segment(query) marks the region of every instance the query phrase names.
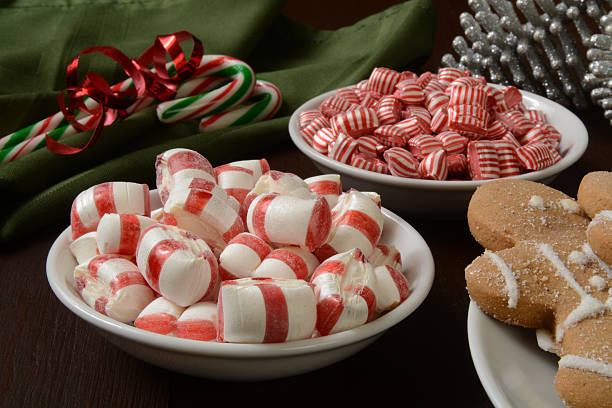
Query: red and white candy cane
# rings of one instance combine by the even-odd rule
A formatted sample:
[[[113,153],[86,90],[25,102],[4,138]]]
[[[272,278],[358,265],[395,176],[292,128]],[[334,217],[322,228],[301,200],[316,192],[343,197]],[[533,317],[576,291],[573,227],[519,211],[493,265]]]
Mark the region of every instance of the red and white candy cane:
[[[331,123],[332,127],[338,134],[343,133],[352,137],[356,137],[371,133],[375,129],[379,126],[378,118],[375,110],[371,108],[359,107],[358,109],[343,112],[331,118]]]
[[[419,174],[421,178],[433,180],[446,180],[448,175],[448,169],[447,154],[443,149],[439,149],[428,154],[419,164]]]
[[[337,202],[339,197],[342,193],[342,184],[340,174],[325,174],[323,175],[315,176],[305,179],[304,182],[309,186],[310,190],[320,196],[324,197],[328,203],[331,210]]]
[[[214,90],[195,95],[160,103],[156,108],[158,119],[165,124],[220,113],[244,102],[251,96],[256,82],[255,75],[251,67],[243,61],[231,57],[219,55],[204,55],[200,64],[192,76],[195,78],[191,81],[198,81],[198,77],[220,77],[227,78],[230,82]],[[189,81],[185,81],[187,87]]]
[[[383,155],[388,165],[389,172],[393,175],[403,177],[418,178],[419,176],[418,170],[419,162],[408,150],[400,147],[394,147],[385,151]]]
[[[162,203],[166,202],[171,190],[176,184],[183,183],[187,183],[195,178],[201,178],[216,183],[215,173],[212,166],[208,160],[199,153],[193,150],[181,148],[177,148],[168,150],[158,155],[155,162],[156,176],[156,184]]]
[[[482,180],[495,179],[500,177],[499,158],[495,145],[490,141],[482,140],[480,141],[470,141],[467,148],[467,156],[470,167],[470,173],[473,180]]]
[[[364,324],[373,317],[376,306],[376,276],[373,268],[366,260],[363,254],[358,248],[332,256],[319,265],[313,274],[311,281],[314,286],[317,300],[317,323],[316,327],[320,335],[326,335],[341,332]]]
[[[102,216],[107,213],[128,214],[134,214],[150,216],[150,198],[148,185],[128,182],[108,182],[93,186],[82,192],[73,200],[71,211],[71,220],[72,238],[73,240],[88,232],[95,231]]]
[[[140,329],[164,335],[173,335],[176,329],[177,321],[186,308],[177,305],[173,302],[163,297],[157,297],[145,307],[134,322],[134,326]]]
[[[82,235],[76,239],[72,241],[69,245],[69,249],[72,254],[76,260],[77,264],[81,264],[87,261],[93,257],[99,254],[96,238],[96,232],[94,231]]]
[[[252,276],[253,271],[260,265],[263,260],[273,249],[262,238],[250,233],[244,232],[236,236],[229,241],[228,244],[219,256],[219,271],[222,279],[227,280],[248,277]]]
[[[407,278],[397,269],[389,265],[382,265],[373,269],[376,276],[376,308],[377,312],[382,312],[390,310],[394,308],[406,299],[407,299],[410,293],[410,285]]]
[[[158,223],[151,218],[133,214],[109,214],[104,215],[99,222],[96,233],[96,240],[98,249],[101,254],[118,254],[130,256],[134,256],[138,242],[143,232],[150,227]]]
[[[136,261],[141,272],[151,287],[158,293],[180,306],[186,307],[209,296],[215,296],[213,292],[218,282],[218,267],[216,259],[206,242],[189,232],[169,225],[157,225],[148,229],[143,233],[136,252]]]
[[[333,159],[342,163],[349,164],[352,156],[356,151],[358,147],[356,140],[344,133],[339,133],[331,148],[328,153],[328,157]]]
[[[206,301],[196,303],[186,308],[176,321],[176,328],[174,332],[174,337],[203,341],[216,341],[217,335],[217,306],[216,302]]]
[[[373,252],[381,235],[384,221],[380,207],[367,195],[354,189],[341,195],[334,209],[331,231],[325,244],[314,253],[321,261],[331,256],[358,247],[367,257]]]
[[[376,92],[382,95],[387,95],[392,93],[396,85],[402,78],[401,73],[391,69],[383,67],[377,67],[372,70],[366,86],[368,90]]]
[[[269,82],[261,80],[257,80],[251,97],[243,103],[227,110],[204,117],[200,122],[199,127],[200,132],[205,132],[230,127],[253,123],[269,119],[274,116],[279,109],[282,103],[282,96],[280,90],[273,84]]]
[[[393,245],[387,244],[378,244],[373,252],[368,258],[368,262],[370,262],[374,268],[383,265],[388,265],[400,271],[402,270],[402,258],[401,254],[397,248]]]
[[[557,151],[546,144],[533,143],[522,146],[516,150],[517,158],[523,167],[528,170],[540,170],[553,165],[559,161],[561,157]]]
[[[313,335],[317,318],[316,301],[313,289],[309,283],[299,279],[246,278],[234,280],[224,281],[221,286],[218,303],[218,335],[217,340],[221,342],[244,343],[276,343],[310,338]]]
[[[74,279],[76,288],[85,302],[97,311],[118,321],[126,323],[134,321],[142,310],[154,299],[154,293],[145,281],[136,265],[132,262],[119,255],[111,255],[107,254],[93,257],[86,263],[78,265],[74,271]]]
[[[331,212],[327,201],[322,197],[306,199],[284,195],[271,194],[258,195],[249,207],[247,215],[247,225],[250,232],[258,236],[267,242],[288,245],[294,245],[306,247],[311,251],[321,246],[328,237],[331,226]]]
[[[252,274],[253,277],[264,277],[290,279],[297,279],[308,280],[319,263],[318,259],[310,251],[299,247],[289,246],[287,247],[277,248],[270,252]]]

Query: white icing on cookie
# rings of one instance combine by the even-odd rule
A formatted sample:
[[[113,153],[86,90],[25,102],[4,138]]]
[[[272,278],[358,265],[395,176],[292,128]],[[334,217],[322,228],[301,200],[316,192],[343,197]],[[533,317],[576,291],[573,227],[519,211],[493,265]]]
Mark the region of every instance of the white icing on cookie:
[[[508,308],[515,308],[517,304],[519,296],[519,288],[518,283],[514,274],[510,267],[505,263],[503,259],[496,254],[490,251],[486,250],[484,255],[488,256],[497,267],[501,273],[505,280],[505,284],[504,291],[509,298],[508,301]]]
[[[589,283],[595,290],[600,291],[604,290],[606,288],[607,284],[605,279],[600,276],[596,275],[589,277]]]
[[[567,212],[576,214],[580,213],[580,207],[576,201],[572,199],[567,198],[565,199],[561,199],[559,202],[562,208],[566,210]]]
[[[528,203],[531,206],[536,208],[540,210],[545,210],[546,208],[544,201],[542,197],[537,195],[532,195]]]
[[[589,244],[585,242],[582,247],[582,251],[592,260],[598,263],[601,269],[607,273],[608,279],[612,279],[612,268],[606,263],[596,255]]]
[[[574,355],[566,355],[561,358],[559,362],[559,367],[562,367],[580,369],[586,371],[594,372],[603,376],[612,377],[612,364],[607,364],[601,361],[594,360]]]
[[[568,257],[568,262],[584,266],[588,264],[588,257],[583,252],[579,251],[572,251]]]

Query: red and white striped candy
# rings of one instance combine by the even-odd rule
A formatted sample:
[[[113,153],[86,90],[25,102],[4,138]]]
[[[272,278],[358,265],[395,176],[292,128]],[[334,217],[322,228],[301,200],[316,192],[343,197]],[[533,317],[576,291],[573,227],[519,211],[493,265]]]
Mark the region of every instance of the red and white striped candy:
[[[448,109],[449,121],[449,129],[457,132],[469,138],[477,139],[486,136],[489,120],[489,113],[481,107],[474,105],[456,105]]]
[[[387,174],[389,173],[387,164],[383,161],[375,157],[370,156],[359,153],[354,153],[351,159],[350,165],[354,167],[368,171],[376,172],[382,174]]]
[[[520,163],[516,154],[516,148],[511,141],[504,140],[494,140],[492,142],[496,149],[499,161],[500,177],[504,177],[515,176],[521,174]]]
[[[376,92],[382,95],[387,95],[392,93],[396,85],[401,79],[401,74],[394,70],[387,68],[381,67],[377,67],[372,70],[366,87],[368,90]]]
[[[378,102],[376,114],[380,125],[385,125],[394,123],[400,120],[401,116],[401,112],[402,104],[397,98],[392,95],[388,95],[382,97]]]
[[[505,105],[510,109],[514,109],[519,107],[522,103],[522,95],[516,87],[512,86],[505,86],[501,91],[504,96]]]
[[[165,203],[170,192],[175,185],[180,182],[186,183],[194,178],[202,178],[216,183],[216,179],[214,171],[209,161],[203,156],[197,152],[192,150],[181,148],[177,148],[168,150],[157,156],[155,165],[156,171],[156,184],[162,203]]]
[[[327,127],[319,130],[314,134],[312,145],[315,150],[320,153],[327,155],[331,145],[335,142],[337,135],[332,128]]]
[[[432,78],[423,89],[423,90],[426,95],[432,92],[444,92],[446,88],[446,85],[442,83],[436,78]]]
[[[208,246],[203,240],[188,232],[179,228],[167,225],[157,225],[148,229],[143,233],[136,252],[136,261],[141,272],[151,287],[158,293],[180,306],[188,306],[209,296],[215,296],[213,292],[218,281],[218,269],[217,260]]]
[[[446,93],[442,91],[437,90],[426,94],[425,99],[425,105],[428,110],[432,115],[436,113],[439,109],[444,109],[448,108],[449,104],[449,97]]]
[[[561,133],[553,126],[549,124],[538,124],[541,125],[548,138],[548,143],[553,149],[557,149],[559,146],[561,139]]]
[[[322,102],[319,108],[323,115],[329,118],[341,112],[346,111],[350,107],[351,103],[345,99],[337,96],[331,96]]]
[[[463,76],[451,82],[447,89],[454,86],[463,86],[472,87],[480,85],[486,85],[486,80],[484,77],[476,76]]]
[[[408,146],[410,151],[413,156],[419,160],[422,160],[431,153],[437,150],[443,150],[443,146],[442,142],[431,135],[420,135],[412,138],[408,141]]]
[[[400,147],[394,147],[385,151],[383,155],[388,165],[389,171],[392,175],[403,177],[418,178],[419,176],[418,170],[419,162],[409,151]]]
[[[401,254],[397,248],[393,245],[382,244],[378,244],[373,252],[368,259],[374,268],[384,265],[388,265],[398,270],[402,270],[402,263]]]
[[[404,128],[398,126],[392,125],[383,125],[374,130],[374,136],[377,137],[380,142],[386,146],[395,147],[400,147],[405,146],[406,143],[411,136],[408,131]]]
[[[379,139],[373,136],[363,136],[356,139],[357,143],[357,148],[358,152],[368,156],[377,157],[380,151],[384,151],[386,148],[379,140]]]
[[[507,131],[501,139],[498,140],[504,140],[510,142],[514,145],[515,148],[517,148],[521,147],[521,144],[514,136],[510,131]]]
[[[324,197],[328,203],[330,209],[334,207],[337,202],[339,197],[342,193],[342,184],[340,175],[336,174],[323,174],[325,175],[314,176],[304,180],[310,188],[310,190],[320,196]]]
[[[501,121],[497,120],[493,120],[488,126],[487,131],[485,138],[489,140],[494,140],[501,139],[509,130],[503,125]]]
[[[439,109],[433,116],[430,123],[431,131],[437,133],[441,133],[448,130],[448,114],[447,110]]]
[[[370,133],[380,125],[375,110],[371,108],[360,107],[354,110],[343,112],[331,118],[331,123],[332,127],[337,134],[343,133],[352,137],[356,137]]]
[[[219,272],[222,280],[228,280],[252,276],[253,273],[272,249],[266,242],[259,237],[253,234],[245,232],[237,235],[231,240],[219,256]]]
[[[457,79],[465,76],[469,76],[469,72],[464,71],[456,68],[446,67],[438,70],[437,76],[439,81],[448,85]]]
[[[311,122],[315,119],[324,115],[317,109],[315,110],[306,110],[301,112],[299,116],[299,121],[300,129],[304,128]]]
[[[548,136],[542,124],[538,124],[533,127],[526,133],[518,139],[522,146],[523,145],[533,143],[549,144]]]
[[[376,309],[378,312],[382,312],[390,310],[394,308],[406,299],[407,299],[410,293],[410,284],[405,276],[395,268],[389,265],[383,265],[374,268],[377,283],[376,288]]]
[[[505,103],[504,95],[501,90],[487,85],[486,91],[488,96],[487,102],[487,106],[489,110],[496,112],[504,112],[509,109]]]
[[[401,80],[410,80],[415,81],[417,80],[419,76],[415,73],[411,71],[402,71],[401,74]]]
[[[322,245],[327,239],[331,226],[331,212],[326,200],[319,196],[313,199],[304,199],[285,195],[271,194],[262,194],[257,197],[249,207],[246,219],[249,231],[267,242],[288,245],[296,245],[305,247],[312,251]]]
[[[99,254],[96,238],[96,232],[94,231],[82,235],[76,239],[72,241],[69,245],[69,249],[72,254],[76,260],[78,265],[86,262],[91,258]]]
[[[138,242],[143,232],[148,228],[158,223],[151,218],[132,214],[105,214],[101,219],[98,225],[96,236],[97,246],[101,254],[117,254],[134,256]]]
[[[482,180],[495,179],[500,177],[499,159],[495,145],[490,141],[483,140],[481,141],[473,141],[469,142],[467,150],[467,156],[470,169],[470,173],[473,180]]]
[[[376,306],[376,277],[373,267],[366,260],[363,253],[356,248],[333,256],[324,261],[314,272],[311,281],[314,286],[317,302],[317,322],[316,327],[320,335],[326,335],[341,332],[361,325],[367,322],[373,317]]]
[[[342,194],[333,210],[332,227],[325,245],[315,252],[320,262],[330,256],[358,247],[367,257],[372,253],[381,235],[384,221],[379,205],[367,195],[354,189]]]
[[[430,126],[432,121],[432,114],[424,106],[416,105],[406,105],[404,110],[402,112],[402,118],[405,119],[415,116],[421,120],[425,127]]]
[[[344,99],[354,104],[358,104],[360,103],[360,99],[354,89],[350,88],[343,88],[338,90],[333,94],[336,96]]]
[[[312,139],[313,141],[315,135],[318,130],[328,127],[330,127],[330,122],[327,118],[322,116],[315,119],[309,123],[306,127],[301,130],[301,133],[305,140],[312,144]]]
[[[218,342],[247,343],[275,343],[309,338],[313,335],[317,318],[316,301],[314,291],[309,283],[298,279],[245,278],[235,280],[225,281],[221,284],[218,306]]]
[[[381,97],[380,95],[374,92],[369,91],[365,91],[360,95],[361,98],[361,102],[359,106],[363,107],[364,108],[371,108],[376,110],[377,108],[377,104],[379,100]]]
[[[548,123],[547,117],[545,113],[543,111],[537,110],[528,110],[525,116],[529,119],[535,122],[542,123]]]
[[[258,159],[248,160],[234,161],[227,164],[234,167],[243,168],[251,171],[256,181],[264,174],[270,171],[270,166],[265,158],[263,159]],[[218,178],[218,173],[215,168],[215,174]]]
[[[419,164],[419,174],[421,178],[436,180],[446,180],[448,173],[447,153],[442,149],[440,149],[428,154]]]
[[[352,156],[356,151],[358,146],[356,140],[349,136],[343,133],[339,133],[333,145],[329,151],[328,156],[334,160],[338,161],[342,163],[349,164]]]
[[[160,334],[169,335],[173,335],[176,329],[177,321],[186,308],[177,305],[171,301],[163,297],[158,297],[148,304],[142,311],[134,322],[134,326],[140,329]]]
[[[106,254],[93,257],[86,263],[78,265],[74,271],[74,276],[76,288],[85,302],[97,311],[118,321],[126,323],[134,321],[142,310],[154,299],[154,293],[145,281],[136,265],[132,262],[119,255]]]
[[[254,175],[252,170],[244,167],[234,166],[230,164],[225,164],[215,168],[218,184],[227,194],[233,197],[241,204],[244,200],[249,191],[253,188],[257,180]]]
[[[399,127],[405,130],[409,138],[414,137],[423,134],[429,134],[428,124],[418,117],[414,116],[396,123],[397,124],[393,125]]]
[[[396,85],[395,91],[393,94],[395,97],[405,104],[420,104],[424,102],[425,98],[425,93],[421,87],[414,80],[410,80],[399,81]]]
[[[459,154],[464,152],[468,142],[468,139],[458,133],[450,131],[446,131],[439,134],[435,136],[442,144],[443,149],[449,154]]]
[[[207,301],[205,302],[199,302],[192,305],[185,309],[176,322],[176,328],[174,334],[175,337],[202,341],[216,341],[217,335],[217,305],[215,302]]]
[[[459,86],[453,86],[448,88],[449,96],[449,106],[466,105],[476,105],[484,109],[487,109],[487,103],[488,97],[486,85],[478,85],[473,87]]]
[[[150,200],[149,189],[147,185],[128,182],[108,182],[93,186],[82,192],[73,200],[71,211],[71,220],[72,238],[73,240],[88,232],[95,231],[102,216],[107,213],[128,214],[134,214],[150,216]]]
[[[554,164],[560,160],[561,158],[557,151],[546,144],[540,144],[535,143],[522,146],[516,150],[517,157],[522,166],[528,170],[541,170]]]
[[[308,280],[319,263],[318,259],[310,252],[303,248],[290,246],[276,249],[270,252],[252,274],[253,277],[266,277],[273,278],[296,279]]]
[[[437,78],[437,75],[432,73],[428,71],[427,71],[420,74],[416,80],[416,81],[419,86],[424,89],[427,85],[432,79]]]
[[[520,137],[527,133],[535,124],[535,123],[525,116],[521,111],[517,110],[510,110],[505,112],[500,113],[496,113],[496,118],[507,128],[516,136]]]
[[[466,179],[470,177],[468,161],[464,154],[448,154],[447,156],[448,172],[447,179]]]

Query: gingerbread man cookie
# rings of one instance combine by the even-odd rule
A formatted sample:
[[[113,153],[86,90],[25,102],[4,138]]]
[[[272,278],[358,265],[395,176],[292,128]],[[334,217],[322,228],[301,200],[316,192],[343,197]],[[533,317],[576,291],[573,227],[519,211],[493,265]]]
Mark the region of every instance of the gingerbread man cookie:
[[[579,202],[561,192],[542,184],[524,180],[501,179],[489,182],[478,188],[471,199],[468,210],[468,223],[473,236],[485,249],[484,254],[474,260],[464,271],[469,295],[484,312],[499,320],[509,324],[548,331],[553,339],[549,349],[560,357],[559,366],[554,385],[563,402],[570,407],[612,407],[612,268],[601,257],[604,253],[597,248],[607,246],[595,232],[605,222],[599,222],[593,227],[590,215],[595,217],[607,210],[590,204],[581,205],[583,201],[602,203],[601,197],[612,197],[612,172],[604,176],[609,183],[594,183],[582,191]],[[612,229],[607,230],[608,238]]]

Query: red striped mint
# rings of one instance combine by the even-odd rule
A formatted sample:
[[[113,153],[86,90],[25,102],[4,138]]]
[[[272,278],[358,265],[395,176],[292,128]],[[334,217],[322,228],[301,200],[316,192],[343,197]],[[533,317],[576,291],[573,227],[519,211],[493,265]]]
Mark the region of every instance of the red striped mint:
[[[521,111],[515,110],[510,110],[505,112],[499,113],[501,112],[496,113],[496,118],[501,122],[516,136],[521,136],[527,133],[535,124],[535,123],[525,116]]]
[[[86,263],[78,265],[73,272],[76,286],[85,303],[99,312],[121,322],[128,323],[134,321],[142,310],[154,299],[154,294],[143,278],[136,265],[127,259],[119,255],[104,254],[93,257]]]
[[[140,329],[160,334],[169,335],[173,335],[176,329],[177,321],[186,308],[177,305],[164,297],[158,297],[152,301],[149,305],[147,305],[134,322],[134,326]]]
[[[510,142],[517,148],[521,147],[521,144],[510,131],[507,131],[500,140],[504,140]]]
[[[343,88],[336,91],[335,91],[334,95],[338,97],[342,98],[346,100],[352,104],[360,104],[361,101],[358,95],[353,88]]]
[[[344,111],[350,107],[351,103],[345,99],[337,96],[331,96],[322,102],[319,108],[323,115],[329,118],[339,113]]]
[[[499,158],[494,144],[490,141],[483,140],[481,141],[473,141],[469,142],[467,150],[467,156],[470,169],[470,173],[473,180],[482,180],[495,179],[500,177]]]
[[[148,229],[143,233],[136,252],[136,261],[139,269],[149,284],[155,291],[176,304],[185,307],[211,296],[219,279],[217,260],[208,246],[203,240],[188,232],[179,228],[167,225],[158,225]]]
[[[432,118],[432,114],[424,106],[416,105],[406,105],[404,111],[402,111],[402,118],[409,118],[413,116],[417,117],[422,120],[423,124],[427,126],[431,125]]]
[[[219,272],[222,280],[228,280],[252,276],[253,271],[260,265],[263,260],[272,250],[271,246],[259,237],[253,234],[245,232],[237,235],[231,240],[219,256]]]
[[[239,203],[243,202],[246,196],[255,184],[257,180],[254,175],[252,170],[244,167],[236,166],[229,164],[225,164],[215,168],[215,172],[217,176],[218,184],[227,194],[235,198]]]
[[[272,250],[268,255],[256,269],[253,273],[252,277],[263,277],[289,279],[297,279],[308,280],[319,263],[318,259],[309,251],[304,248],[289,246]]]
[[[128,182],[107,182],[90,187],[77,195],[72,204],[71,211],[71,220],[72,238],[73,240],[88,232],[95,231],[102,216],[107,213],[130,214],[134,214],[150,216],[150,198],[148,185]]]
[[[370,156],[358,153],[354,153],[351,159],[350,165],[357,168],[382,174],[387,174],[389,173],[387,164],[383,161],[375,157]]]
[[[432,117],[430,127],[431,127],[431,131],[437,133],[441,133],[448,130],[448,114],[447,110],[441,109],[438,109]]]
[[[546,134],[548,138],[549,145],[554,149],[557,149],[560,143],[562,137],[560,132],[553,126],[549,124],[541,124],[542,128]]]
[[[531,143],[538,143],[547,144],[549,143],[548,136],[544,129],[542,125],[536,125],[522,136],[517,139],[523,145]]]
[[[323,116],[321,112],[317,109],[315,110],[308,110],[302,111],[299,115],[299,123],[300,129],[303,129],[315,119]]]
[[[514,176],[521,174],[521,166],[516,153],[516,148],[512,142],[504,140],[495,140],[491,142],[496,148],[499,160],[500,178]]]
[[[437,73],[438,79],[442,83],[447,85],[447,86],[455,80],[462,77],[467,76],[466,71],[455,68],[447,67],[443,68],[440,68]]]
[[[372,253],[382,233],[383,219],[381,209],[375,201],[367,195],[354,189],[341,195],[334,209],[333,222],[327,241],[324,246],[315,252],[320,261],[334,254],[344,252],[353,248],[358,248],[368,256]]]
[[[424,134],[428,134],[430,129],[428,129],[428,125],[421,119],[418,117],[414,116],[396,123],[397,124],[393,125],[399,127],[405,130],[408,137],[413,137]]]
[[[361,94],[361,99],[360,106],[366,108],[371,108],[376,110],[377,108],[378,102],[381,98],[381,95],[377,93],[369,91],[365,91],[365,92]]]
[[[427,94],[433,92],[444,92],[446,88],[446,85],[442,83],[436,78],[432,78],[423,89],[424,93]]]
[[[337,202],[338,198],[342,192],[342,184],[340,175],[336,174],[322,174],[324,175],[314,176],[304,180],[310,188],[310,190],[320,196],[324,197],[328,203],[331,210]]]
[[[215,173],[212,166],[208,160],[196,151],[182,148],[177,148],[168,150],[157,156],[155,164],[156,174],[156,184],[162,203],[165,203],[170,192],[174,186],[180,182],[185,183],[194,178],[202,178],[216,183]]]
[[[501,139],[505,135],[508,130],[502,123],[502,122],[498,120],[494,120],[488,125],[487,132],[485,138],[489,140],[494,140]]]
[[[516,150],[516,153],[519,161],[524,168],[528,170],[541,170],[554,164],[561,159],[557,152],[546,144],[537,144],[529,144],[522,146]]]
[[[210,301],[199,302],[192,305],[185,309],[176,322],[176,328],[174,334],[175,337],[202,341],[215,341],[217,337],[217,303]]]
[[[311,251],[322,245],[326,240],[329,234],[331,226],[331,212],[326,200],[319,196],[313,199],[304,199],[284,195],[272,194],[264,194],[257,197],[250,206],[246,218],[249,231],[270,243],[285,245],[296,245],[306,247]],[[290,224],[291,228],[287,228]]]
[[[138,241],[142,233],[148,228],[158,223],[149,217],[132,214],[109,214],[104,215],[99,222],[96,233],[96,240],[98,249],[101,254],[117,254],[134,256]]]
[[[400,101],[392,95],[388,95],[381,98],[378,103],[376,112],[380,125],[392,124],[400,120],[401,116],[401,110],[402,106]]]
[[[357,144],[356,140],[349,136],[343,133],[339,133],[333,145],[329,151],[328,156],[334,160],[338,161],[342,163],[349,164],[351,158],[353,154],[357,149]]]
[[[449,87],[449,106],[464,105],[476,105],[484,109],[487,109],[487,103],[488,97],[486,85],[479,85],[474,87],[458,86]]]
[[[455,86],[463,86],[472,87],[480,85],[487,85],[486,80],[484,77],[476,76],[465,76],[463,77],[457,78],[456,80],[452,81],[450,85],[448,86],[449,88]]]
[[[489,111],[504,112],[510,109],[508,107],[505,103],[504,95],[501,90],[487,85],[486,90],[488,96],[487,101],[487,106]]]
[[[72,254],[76,260],[78,264],[84,263],[94,256],[99,255],[96,238],[96,232],[89,232],[72,241],[69,245],[69,249]]]
[[[378,153],[380,149],[381,143],[379,139],[373,136],[363,136],[356,139],[357,143],[357,149],[359,153],[373,157],[377,157]]]
[[[356,84],[352,86],[355,91],[360,90],[365,90],[367,87],[368,81],[369,80],[365,79],[360,81]]]
[[[317,131],[326,127],[330,127],[330,121],[325,117],[319,117],[310,122],[306,127],[301,130],[301,134],[304,139],[308,141],[312,141]]]
[[[266,159],[257,159],[236,161],[228,163],[230,165],[236,167],[241,167],[249,170],[253,173],[253,177],[254,177],[256,181],[264,174],[270,171],[270,166]],[[217,175],[218,178],[218,172]]]
[[[369,321],[373,316],[376,309],[376,276],[373,268],[366,260],[363,253],[356,248],[333,256],[322,263],[314,272],[311,281],[314,286],[317,302],[317,320],[316,327],[320,335],[326,335],[345,331],[361,325]]]
[[[388,95],[392,93],[396,85],[401,79],[401,74],[394,70],[388,68],[380,67],[375,67],[372,71],[368,80],[367,89],[378,93],[382,95]]]
[[[447,154],[448,174],[447,179],[460,179],[470,179],[469,167],[467,159],[464,154]]]
[[[425,105],[431,114],[435,114],[436,111],[440,109],[447,109],[449,102],[449,97],[442,91],[433,91],[426,94],[425,99]]]
[[[314,149],[318,152],[326,155],[329,151],[330,147],[334,142],[337,136],[337,135],[332,128],[327,127],[321,129],[316,132],[314,136],[312,145]]]
[[[442,142],[431,135],[420,135],[410,139],[408,142],[408,146],[411,153],[416,159],[421,160],[423,159],[431,153],[438,150],[443,150],[443,146]]]
[[[164,206],[164,212],[172,216],[178,227],[189,230],[205,241],[217,251],[221,251],[234,236],[245,231],[245,226],[234,206],[230,204],[228,197],[213,190],[194,188],[174,188]]]
[[[401,254],[397,248],[393,245],[387,244],[378,244],[375,249],[373,253],[368,257],[368,261],[374,268],[384,265],[388,265],[398,270],[402,271],[402,258]]]
[[[487,133],[489,118],[489,113],[485,110],[475,105],[456,105],[448,109],[449,119],[449,129],[456,131],[465,136],[471,138],[476,139],[484,137]]]
[[[393,95],[402,102],[406,104],[421,104],[425,99],[425,93],[421,87],[413,80],[405,80],[397,83]]]
[[[439,134],[434,137],[442,143],[443,149],[449,154],[459,154],[464,152],[468,142],[468,139],[456,132],[448,131]]]
[[[527,110],[526,114],[525,115],[526,117],[534,122],[541,123],[548,123],[547,117],[545,113],[546,112],[544,112],[540,110]]]
[[[404,146],[409,138],[410,140],[410,135],[406,129],[398,126],[392,125],[383,125],[374,130],[374,135],[382,144],[393,147],[394,146],[400,147]]]
[[[311,285],[307,282],[297,279],[245,278],[229,281],[224,281],[221,286],[218,304],[218,334],[217,341],[222,342],[247,343],[276,343],[311,338],[314,332],[317,318],[315,294]]]
[[[419,178],[418,168],[419,162],[410,152],[405,149],[398,147],[394,147],[385,151],[384,156],[385,160],[388,164],[389,172],[393,175],[401,177]]]
[[[516,87],[512,86],[506,86],[500,90],[504,96],[505,105],[510,109],[514,109],[518,107],[518,106],[522,104],[522,95]]]
[[[374,109],[362,107],[351,111],[341,113],[335,116],[331,120],[331,125],[336,133],[343,133],[350,136],[355,137],[367,134],[379,126],[378,118]]]
[[[376,311],[381,312],[391,310],[407,299],[410,293],[410,284],[407,278],[397,269],[389,265],[383,265],[378,267],[374,268],[377,283],[376,288]]]
[[[419,173],[422,179],[445,180],[448,174],[448,165],[446,157],[447,157],[446,153],[442,148],[429,154],[423,159],[419,165]]]
[[[432,73],[428,71],[427,71],[419,75],[419,76],[416,80],[417,83],[423,90],[432,79],[437,78],[437,75]]]
[[[419,76],[415,73],[411,71],[402,71],[401,74],[401,81],[406,80],[413,80],[415,83]]]

